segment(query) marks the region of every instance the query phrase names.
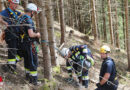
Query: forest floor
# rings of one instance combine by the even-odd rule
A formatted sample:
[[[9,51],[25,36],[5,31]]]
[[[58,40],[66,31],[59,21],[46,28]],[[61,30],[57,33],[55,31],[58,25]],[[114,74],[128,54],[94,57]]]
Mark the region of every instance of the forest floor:
[[[101,65],[102,61],[100,59],[99,49],[102,44],[99,40],[98,43],[96,43],[94,42],[92,37],[87,37],[86,35],[79,32],[69,27],[66,27],[66,42],[64,46],[65,47],[69,47],[73,45],[85,44],[89,45],[88,46],[91,50],[94,56],[95,62],[95,63],[94,67],[89,70],[90,83],[88,89],[86,89],[83,87],[77,87],[76,85],[77,79],[75,74],[73,75],[75,81],[74,81],[71,83],[66,82],[65,80],[68,76],[67,72],[65,68],[65,60],[59,55],[57,55],[57,61],[59,64],[61,68],[60,73],[56,73],[52,72],[54,76],[55,80],[52,82],[45,82],[45,80],[43,80],[44,77],[42,65],[43,65],[42,58],[39,58],[39,65],[38,70],[40,81],[43,83],[39,86],[34,86],[32,85],[27,81],[25,79],[24,69],[23,60],[17,64],[17,74],[6,73],[0,68],[0,74],[3,78],[4,84],[0,90],[49,90],[47,87],[51,88],[50,90],[94,90],[96,88],[95,83],[99,82],[98,81],[99,76],[99,72]],[[130,90],[130,72],[127,71],[127,56],[125,52],[121,50],[116,49],[113,47],[111,47],[112,49],[111,57],[114,59],[116,64],[118,73],[119,81],[119,86],[118,90]],[[5,49],[0,49],[0,67],[4,64],[6,63],[7,59],[7,50]],[[59,23],[55,22],[55,29],[56,43],[58,47],[60,43],[60,27]],[[70,30],[72,30],[75,32],[70,36],[69,34]],[[5,48],[4,43],[3,47],[1,44],[1,47]],[[47,85],[46,87],[45,83],[49,83]],[[39,54],[41,55],[41,49]],[[6,56],[3,56],[4,55]]]

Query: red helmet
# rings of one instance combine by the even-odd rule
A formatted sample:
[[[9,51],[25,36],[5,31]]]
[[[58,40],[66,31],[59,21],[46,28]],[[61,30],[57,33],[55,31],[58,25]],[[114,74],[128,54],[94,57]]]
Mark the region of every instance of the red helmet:
[[[20,0],[8,0],[8,2],[10,2],[18,4],[20,3]]]

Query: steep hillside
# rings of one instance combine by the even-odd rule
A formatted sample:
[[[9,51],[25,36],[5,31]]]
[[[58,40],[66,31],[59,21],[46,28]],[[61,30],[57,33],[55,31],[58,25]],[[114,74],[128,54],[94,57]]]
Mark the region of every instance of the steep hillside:
[[[94,42],[92,37],[88,36],[86,36],[86,35],[74,30],[75,29],[69,28],[71,27],[66,27],[66,35],[67,39],[66,40],[65,47],[69,47],[73,45],[86,44],[87,44],[90,49],[91,49],[95,60],[95,64],[93,68],[90,71],[90,77],[91,81],[98,82],[99,72],[101,65],[102,61],[100,59],[99,49],[101,45],[105,44],[106,43],[102,43],[99,41],[96,43]],[[109,45],[111,48],[111,56],[115,61],[117,68],[117,72],[120,83],[119,88],[118,90],[130,90],[130,88],[129,85],[130,87],[129,81],[130,83],[130,74],[127,70],[127,56],[125,51],[117,49],[118,48],[113,47],[110,45]],[[57,31],[55,31],[57,38],[60,37],[59,27],[58,27],[59,25],[56,21],[55,23],[55,30]],[[71,35],[73,36],[69,36],[70,29],[71,30],[72,30],[75,32]],[[91,88],[90,90],[92,90]]]
[[[43,69],[41,66],[43,65],[42,58],[43,57],[39,57],[39,67],[38,69],[40,81],[42,82],[41,86],[38,86],[36,87],[30,84],[29,83],[29,82],[25,80],[24,72],[23,61],[19,62],[17,65],[17,74],[13,74],[2,72],[4,71],[0,69],[0,74],[4,79],[4,83],[5,83],[2,90],[50,90],[47,88],[51,88],[51,90],[85,90],[85,88],[84,87],[80,87],[80,88],[76,86],[76,76],[74,73],[74,77],[75,81],[70,83],[66,82],[65,80],[68,76],[67,72],[65,68],[65,60],[59,55],[58,54],[57,59],[58,62],[61,66],[61,72],[59,73],[52,72],[52,73],[54,76],[55,80],[52,82],[51,82],[44,80],[43,75]],[[86,44],[87,44],[90,49],[91,49],[94,56],[95,62],[95,63],[94,67],[89,70],[90,81],[89,88],[86,90],[93,90],[96,88],[95,83],[99,82],[98,81],[99,75],[99,71],[101,66],[101,62],[102,62],[100,59],[99,49],[102,44],[100,41],[97,43],[94,42],[92,37],[88,36],[77,31],[69,27],[66,27],[66,42],[64,46],[65,47],[69,47],[73,45]],[[130,90],[130,73],[128,72],[127,71],[127,58],[126,53],[120,50],[118,50],[113,47],[111,47],[112,49],[112,53],[111,55],[114,60],[115,60],[118,71],[118,75],[120,83],[119,88],[118,90]],[[6,63],[7,57],[7,48],[2,46],[5,46],[5,44],[3,45],[1,45],[0,52],[0,67],[4,64]],[[60,28],[59,23],[55,22],[55,32],[57,48],[60,44]],[[74,30],[73,31],[70,36],[70,30]],[[39,54],[40,56],[41,54],[41,49]],[[47,83],[49,84],[46,84]]]

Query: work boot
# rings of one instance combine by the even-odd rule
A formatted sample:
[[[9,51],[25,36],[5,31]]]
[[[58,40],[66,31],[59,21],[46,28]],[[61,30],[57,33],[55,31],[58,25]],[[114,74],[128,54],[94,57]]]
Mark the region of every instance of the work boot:
[[[88,85],[85,85],[85,88],[88,88]]]
[[[30,76],[30,83],[34,85],[40,85],[41,83],[40,81],[39,83],[37,76]]]
[[[89,88],[88,87],[89,80],[83,80],[82,83],[83,86],[85,86],[85,88]]]
[[[26,80],[29,81],[30,81],[30,74],[28,73],[26,73]]]
[[[16,56],[16,63],[22,61],[20,56]]]

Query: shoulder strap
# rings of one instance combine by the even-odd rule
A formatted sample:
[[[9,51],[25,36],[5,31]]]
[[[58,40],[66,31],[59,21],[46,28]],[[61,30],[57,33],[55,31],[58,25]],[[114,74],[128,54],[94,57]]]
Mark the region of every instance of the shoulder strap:
[[[115,63],[113,59],[112,58],[108,59],[109,61],[110,59],[113,63],[115,70],[115,77],[117,74],[117,72]],[[107,63],[108,61],[105,62]]]
[[[13,11],[9,8],[7,8],[7,9],[9,16],[13,15],[13,19],[14,17],[17,21],[18,17],[14,11]]]
[[[115,76],[117,76],[117,72],[115,63],[113,59],[111,59],[114,65],[115,69]]]
[[[24,15],[19,18],[18,19],[18,23],[16,24],[21,24],[26,22],[29,18],[27,15]]]

